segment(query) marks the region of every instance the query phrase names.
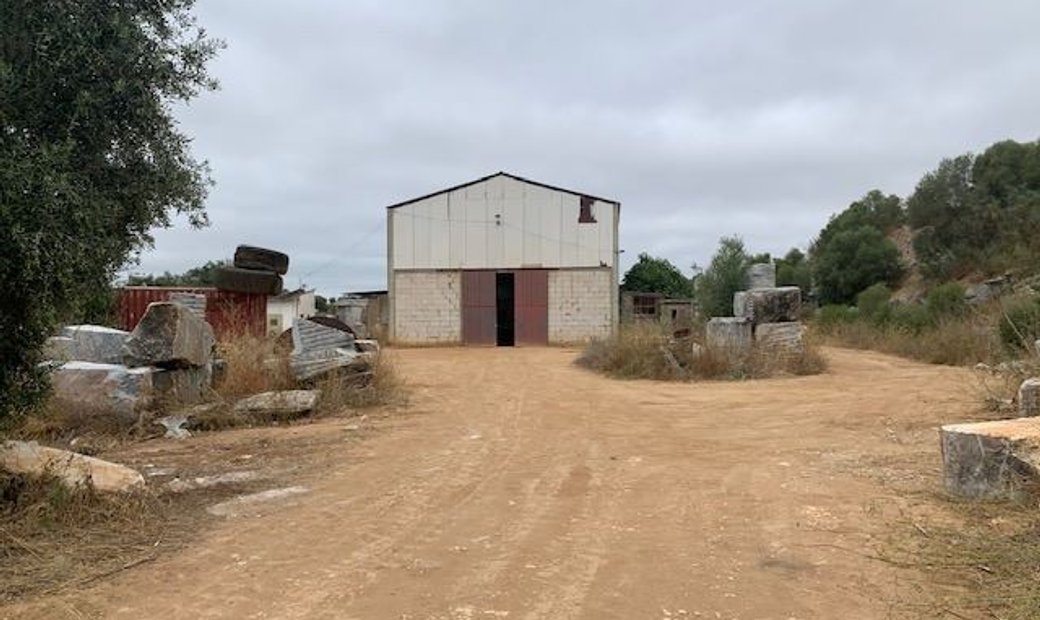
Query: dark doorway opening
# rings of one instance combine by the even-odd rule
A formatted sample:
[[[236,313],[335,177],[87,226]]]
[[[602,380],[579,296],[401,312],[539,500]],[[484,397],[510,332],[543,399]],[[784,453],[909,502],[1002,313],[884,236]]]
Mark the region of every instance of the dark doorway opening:
[[[497,334],[496,345],[501,346],[514,346],[515,342],[515,279],[513,273],[496,273],[496,314]]]

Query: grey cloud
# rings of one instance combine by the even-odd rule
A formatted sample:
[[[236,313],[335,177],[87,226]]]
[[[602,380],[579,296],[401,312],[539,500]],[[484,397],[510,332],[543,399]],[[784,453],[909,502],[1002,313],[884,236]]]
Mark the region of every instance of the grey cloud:
[[[158,230],[156,248],[143,256],[138,271],[182,270],[209,259],[228,256],[240,241],[268,245],[292,254],[291,285],[303,281],[327,294],[385,286],[383,206],[501,169],[621,200],[624,259],[630,263],[641,250],[666,256],[683,267],[708,261],[721,235],[742,234],[749,248],[777,253],[806,244],[830,216],[873,187],[904,195],[938,160],[1006,138],[1037,139],[1036,109],[1040,106],[1040,42],[1034,34],[1040,7],[1033,1],[973,2],[748,1],[739,3],[598,1],[481,2],[466,0],[411,3],[314,1],[301,3],[199,0],[200,23],[229,46],[212,65],[224,88],[176,111],[199,156],[210,159],[217,184],[209,200],[210,230]]]

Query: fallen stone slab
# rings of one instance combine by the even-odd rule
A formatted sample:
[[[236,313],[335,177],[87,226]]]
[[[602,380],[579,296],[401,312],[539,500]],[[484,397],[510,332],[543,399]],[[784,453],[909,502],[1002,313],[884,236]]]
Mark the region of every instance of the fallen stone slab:
[[[293,354],[301,354],[343,348],[354,348],[355,337],[348,331],[324,325],[310,319],[298,318],[294,323],[292,330],[293,346]]]
[[[230,484],[238,484],[261,479],[260,473],[254,470],[246,470],[206,476],[182,479],[176,478],[166,483],[163,488],[174,493],[179,493]]]
[[[123,347],[130,334],[124,330],[95,325],[74,325],[63,328],[61,335],[73,341],[69,352],[71,360],[76,360],[101,363],[122,363]]]
[[[1040,378],[1028,378],[1022,382],[1017,392],[1018,410],[1020,416],[1029,417],[1040,415]]]
[[[157,366],[163,368],[203,367],[211,363],[215,340],[213,329],[207,322],[183,305],[173,302],[154,302],[149,305],[140,321],[127,340],[124,349],[125,358],[129,366]]]
[[[750,290],[745,293],[744,310],[743,316],[750,319],[756,324],[765,323],[780,323],[798,321],[801,308],[801,290],[797,287],[781,287],[777,288],[763,288]]]
[[[284,253],[269,249],[245,245],[241,245],[236,248],[234,256],[234,267],[249,270],[267,271],[282,275],[287,273],[289,265],[289,256]]]
[[[308,488],[301,486],[293,486],[285,488],[274,489],[237,497],[233,499],[213,505],[206,509],[211,515],[227,517],[236,516],[255,510],[258,506],[308,492]]]
[[[752,344],[752,324],[750,320],[740,317],[717,317],[709,320],[706,326],[705,342],[708,348],[727,352],[731,354],[747,352]]]
[[[374,353],[359,352],[356,348],[340,348],[301,354],[292,354],[289,359],[289,365],[295,379],[302,383],[308,383],[321,378],[339,373],[355,374],[370,370]]]
[[[50,379],[55,398],[63,402],[80,408],[86,413],[110,413],[132,422],[139,410],[151,404],[153,367],[129,368],[123,365],[76,361],[63,364],[51,372]]]
[[[234,405],[234,410],[239,413],[275,418],[295,417],[306,414],[314,409],[320,396],[320,390],[286,390],[260,393],[240,400]]]
[[[747,272],[749,289],[776,288],[776,271],[774,263],[757,263],[749,266]]]
[[[947,491],[957,496],[974,499],[1009,499],[1018,496],[1024,482],[1036,479],[1040,468],[1040,418],[1033,417],[975,423],[945,425],[940,430],[944,485]]]
[[[783,323],[762,323],[754,327],[754,338],[756,346],[766,350],[781,352],[785,354],[795,354],[801,352],[803,348],[803,325],[799,322],[785,322]]]
[[[37,476],[52,475],[71,488],[90,484],[96,490],[104,492],[126,492],[143,487],[145,483],[144,477],[137,471],[122,465],[67,451],[41,446],[35,442],[13,441],[5,441],[0,446],[0,467],[12,473]]]
[[[214,271],[214,285],[219,289],[236,292],[269,295],[276,295],[282,292],[283,283],[280,275],[272,271],[258,271],[233,267],[221,267]]]

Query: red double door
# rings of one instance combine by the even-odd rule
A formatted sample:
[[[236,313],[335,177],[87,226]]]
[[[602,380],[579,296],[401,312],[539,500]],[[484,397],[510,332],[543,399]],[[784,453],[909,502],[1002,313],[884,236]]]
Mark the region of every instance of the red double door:
[[[544,345],[548,343],[548,271],[543,269],[523,269],[510,271],[490,270],[467,270],[462,272],[462,340],[465,345]]]

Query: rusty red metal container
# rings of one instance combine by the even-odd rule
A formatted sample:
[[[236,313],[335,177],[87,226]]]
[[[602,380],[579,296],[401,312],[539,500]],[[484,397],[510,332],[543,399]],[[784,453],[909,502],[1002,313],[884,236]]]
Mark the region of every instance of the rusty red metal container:
[[[122,287],[119,291],[119,318],[121,328],[130,331],[135,328],[150,303],[168,300],[171,293],[188,293],[206,295],[206,319],[213,327],[218,338],[237,332],[243,332],[261,337],[266,331],[267,295],[261,294],[232,292],[209,287],[134,287]]]

